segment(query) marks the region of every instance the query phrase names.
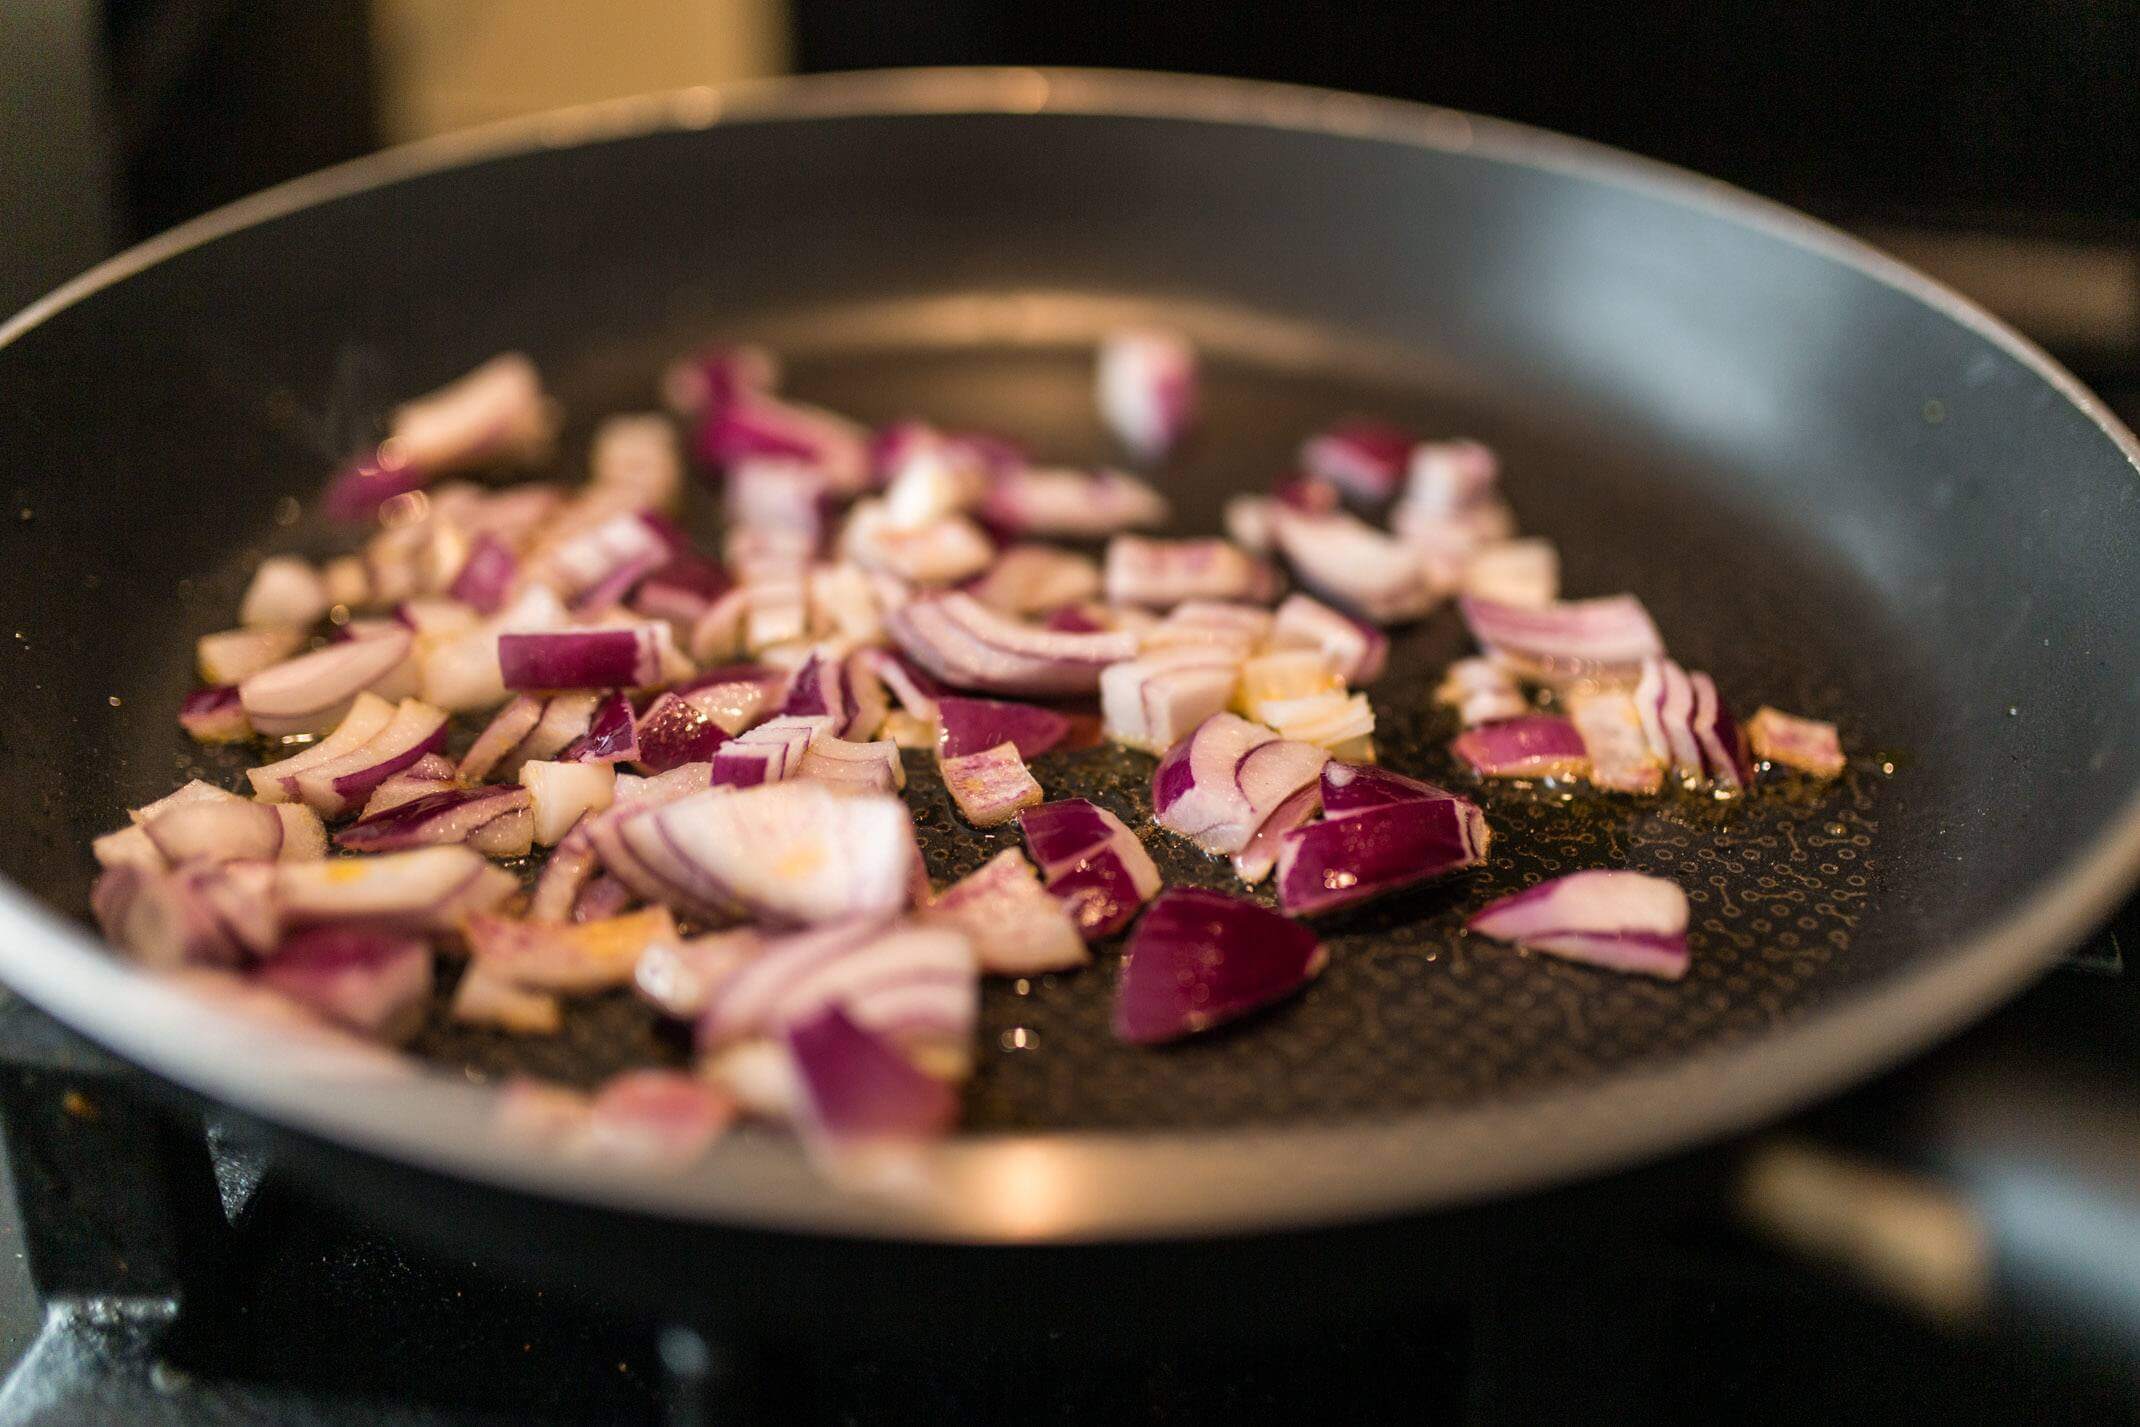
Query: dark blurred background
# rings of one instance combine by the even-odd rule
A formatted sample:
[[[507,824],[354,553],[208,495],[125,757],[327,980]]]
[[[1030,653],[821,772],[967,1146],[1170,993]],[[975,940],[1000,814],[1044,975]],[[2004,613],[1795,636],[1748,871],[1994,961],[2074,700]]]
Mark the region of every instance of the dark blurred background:
[[[1791,202],[1864,233],[1965,287],[2083,365],[2129,376],[2140,324],[2140,0],[1986,0],[1872,5],[1815,0],[1568,6],[1544,0],[1277,3],[948,0],[66,0],[13,0],[0,6],[0,231],[0,306],[11,308],[110,250],[259,187],[384,144],[577,100],[768,73],[951,63],[1027,63],[1140,67],[1288,80],[1430,101],[1543,125],[1667,159]]]

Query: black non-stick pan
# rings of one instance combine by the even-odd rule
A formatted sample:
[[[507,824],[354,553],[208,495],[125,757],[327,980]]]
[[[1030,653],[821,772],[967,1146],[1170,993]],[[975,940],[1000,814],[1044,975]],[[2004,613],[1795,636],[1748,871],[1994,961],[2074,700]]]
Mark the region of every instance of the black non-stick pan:
[[[1583,144],[1445,111],[1293,89],[1157,77],[986,71],[847,77],[613,105],[365,160],[240,203],[120,256],[0,328],[0,665],[9,713],[0,750],[0,977],[123,1056],[376,1172],[390,1167],[663,1221],[897,1239],[1044,1242],[1288,1229],[1472,1201],[1621,1166],[1784,1111],[1882,1067],[1997,1004],[2105,913],[2140,861],[2140,486],[2132,437],[2044,354],[1953,294],[1827,228],[1731,189]],[[175,729],[194,636],[227,624],[250,561],[272,545],[323,540],[301,507],[390,405],[508,347],[531,352],[576,419],[649,406],[662,362],[710,339],[751,337],[784,353],[795,390],[874,422],[912,414],[1005,432],[1064,462],[1114,460],[1089,410],[1089,352],[1099,333],[1132,319],[1187,329],[1209,362],[1207,417],[1194,447],[1162,472],[1187,527],[1214,528],[1221,499],[1282,472],[1301,433],[1351,411],[1493,442],[1524,525],[1559,541],[1572,593],[1640,592],[1678,655],[1736,697],[1836,719],[1854,758],[1827,794],[1639,805],[1488,789],[1498,857],[1490,870],[1333,921],[1331,970],[1299,1000],[1236,1030],[1164,1052],[1119,1047],[1103,1033],[1112,962],[1026,989],[992,988],[966,1129],[896,1198],[829,1189],[780,1136],[737,1135],[695,1172],[667,1179],[519,1151],[487,1133],[487,1076],[515,1068],[582,1078],[619,1059],[675,1054],[629,1005],[595,1006],[563,1042],[508,1042],[433,1026],[424,1047],[454,1069],[417,1077],[289,1045],[129,969],[84,930],[92,836],[195,771],[231,775]],[[1682,984],[1640,982],[1463,941],[1461,910],[1545,873],[1609,864],[1674,876],[1696,903],[1694,971]],[[1446,611],[1405,636],[1376,701],[1387,762],[1452,778],[1427,681],[1463,641]],[[1140,823],[1148,762],[1095,751],[1041,764],[1050,792],[1089,791]],[[941,877],[1007,840],[973,835],[924,794],[925,840]],[[1160,844],[1173,876],[1216,875]]]

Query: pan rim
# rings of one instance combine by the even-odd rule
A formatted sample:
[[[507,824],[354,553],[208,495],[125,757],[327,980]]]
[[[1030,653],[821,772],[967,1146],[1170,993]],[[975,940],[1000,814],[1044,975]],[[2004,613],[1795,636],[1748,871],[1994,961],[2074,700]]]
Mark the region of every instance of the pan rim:
[[[1455,1205],[1628,1165],[1770,1119],[1906,1057],[2011,995],[2104,917],[2140,874],[2140,789],[2082,853],[1994,923],[1920,967],[1771,1032],[1657,1067],[1479,1106],[1317,1127],[1134,1134],[1081,1131],[961,1136],[902,1165],[899,1194],[843,1192],[822,1182],[785,1141],[744,1135],[691,1174],[659,1179],[560,1159],[486,1135],[489,1094],[443,1076],[381,1075],[375,1058],[273,1033],[134,970],[77,927],[0,882],[0,979],[75,1028],[172,1081],[303,1133],[465,1180],[667,1218],[797,1232],[974,1243],[1063,1242],[1216,1235],[1324,1224]],[[279,185],[196,218],[106,260],[0,324],[0,349],[64,310],[169,257],[301,209],[414,177],[506,157],[714,126],[880,115],[1077,115],[1202,121],[1400,143],[1574,177],[1694,209],[1853,269],[1950,318],[2030,369],[2089,419],[2139,471],[2140,443],[2081,382],[2029,340],[1939,282],[1796,210],[1660,162],[1518,124],[1414,103],[1273,83],[1126,71],[991,68],[882,71],[748,82],[600,102],[403,145]],[[1421,1153],[1470,1141],[1493,1147],[1477,1155]],[[262,1052],[278,1056],[279,1078],[258,1075]]]

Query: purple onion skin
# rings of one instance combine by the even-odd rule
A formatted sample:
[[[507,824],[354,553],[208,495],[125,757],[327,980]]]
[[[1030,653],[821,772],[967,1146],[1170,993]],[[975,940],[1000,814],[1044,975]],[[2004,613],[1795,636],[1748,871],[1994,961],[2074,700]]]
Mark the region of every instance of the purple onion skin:
[[[1328,954],[1310,929],[1246,900],[1203,889],[1174,888],[1156,899],[1128,943],[1114,1006],[1113,1029],[1119,1040],[1148,1046],[1173,1041],[1245,1015],[1290,996],[1323,970]]]
[[[1091,848],[1109,839],[1120,824],[1109,819],[1097,805],[1081,797],[1047,802],[1020,813],[1019,823],[1032,857],[1043,873],[1073,860]]]
[[[888,1042],[854,1023],[837,1005],[786,1027],[783,1035],[803,1086],[809,1124],[830,1143],[931,1139],[950,1131],[958,1116],[958,1098],[951,1087],[919,1070]]]
[[[1065,605],[1049,613],[1043,622],[1044,628],[1069,633],[1086,633],[1101,632],[1106,627],[1093,619],[1076,605]]]
[[[486,533],[475,541],[448,591],[451,596],[466,603],[484,615],[495,614],[504,605],[517,572],[518,562],[510,547],[493,535]]]
[[[1154,815],[1162,815],[1195,785],[1191,763],[1191,753],[1194,737],[1194,730],[1171,747],[1155,768],[1152,787]]]
[[[650,774],[658,774],[686,764],[710,760],[728,736],[724,730],[686,700],[671,692],[660,695],[636,724],[637,765]]]
[[[353,851],[386,852],[446,842],[464,842],[468,836],[495,819],[530,807],[530,796],[525,788],[509,785],[493,785],[471,789],[450,789],[427,794],[363,819],[335,834],[336,845]],[[469,824],[453,835],[453,822],[472,807],[490,807],[491,815]]]
[[[1334,761],[1325,765],[1322,774],[1322,805],[1326,816],[1336,818],[1390,804],[1456,797],[1453,793],[1436,785],[1401,775],[1375,765],[1341,763]]]
[[[954,758],[981,752],[1007,742],[1015,743],[1020,759],[1030,759],[1059,746],[1070,730],[1070,720],[1054,710],[1014,702],[946,696],[937,699],[940,724],[939,751],[941,757]]]
[[[843,721],[846,717],[844,690],[844,671],[839,665],[827,665],[813,652],[795,676],[777,716],[830,716]],[[827,698],[829,682],[832,698]],[[830,706],[836,700],[841,707]]]
[[[588,732],[566,749],[560,756],[559,761],[614,763],[636,760],[639,755],[635,719],[629,699],[620,691],[612,691],[598,706],[591,720]]]
[[[388,465],[381,462],[375,452],[347,466],[331,480],[323,496],[323,508],[330,519],[352,523],[369,519],[384,502],[396,496],[424,488],[432,478],[411,464]]]
[[[1314,915],[1347,907],[1482,863],[1489,838],[1481,811],[1464,799],[1451,798],[1386,805],[1297,828],[1282,840],[1276,883],[1282,909],[1290,915]]]
[[[1083,856],[1047,879],[1046,890],[1061,900],[1081,935],[1090,943],[1112,935],[1130,924],[1143,900],[1134,878],[1113,846],[1104,843],[1091,847]]]
[[[498,640],[499,661],[507,689],[595,688],[635,687],[644,682],[641,676],[642,647],[637,631],[626,629],[595,629],[546,633],[502,634]]]
[[[179,723],[196,741],[220,743],[241,741],[252,736],[252,729],[235,685],[223,685],[192,691],[186,695],[180,706]]]
[[[400,1041],[417,1029],[432,988],[432,953],[422,939],[363,929],[320,926],[287,938],[274,956],[266,960],[257,974],[261,983],[349,1027],[383,1040]]]

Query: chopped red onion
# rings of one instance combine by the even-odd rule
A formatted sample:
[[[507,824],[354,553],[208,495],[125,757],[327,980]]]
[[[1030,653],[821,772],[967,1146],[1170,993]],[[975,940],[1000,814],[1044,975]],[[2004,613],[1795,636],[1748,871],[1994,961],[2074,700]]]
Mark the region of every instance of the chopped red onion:
[[[1435,693],[1436,702],[1455,708],[1460,722],[1466,728],[1516,719],[1532,712],[1532,705],[1513,676],[1502,665],[1483,655],[1456,660],[1449,665]]]
[[[392,719],[364,744],[340,756],[309,765],[294,775],[296,799],[328,817],[362,805],[377,785],[444,746],[449,721],[445,712],[410,698],[399,705]]]
[[[958,758],[1011,742],[1019,758],[1033,758],[1054,748],[1069,734],[1069,719],[1056,711],[1032,705],[991,700],[946,696],[936,700],[940,727],[939,752],[944,758]]]
[[[1161,826],[1187,837],[1215,852],[1237,852],[1255,828],[1255,811],[1236,778],[1246,756],[1259,746],[1277,741],[1271,730],[1223,711],[1207,719],[1163,757],[1154,772],[1152,787],[1154,818]]]
[[[1271,514],[1274,540],[1300,582],[1320,596],[1380,625],[1417,619],[1434,606],[1436,595],[1426,578],[1416,553],[1403,543],[1344,511],[1310,515],[1280,504]]]
[[[591,485],[609,491],[649,509],[675,509],[682,495],[682,462],[675,428],[667,418],[656,414],[610,416],[597,427],[590,442],[589,465]]]
[[[1245,883],[1252,886],[1262,881],[1276,866],[1285,835],[1313,819],[1320,809],[1320,787],[1312,781],[1273,806],[1240,850],[1232,854],[1231,861],[1236,875]]]
[[[571,618],[556,594],[545,585],[533,584],[520,591],[498,614],[454,638],[434,643],[421,657],[421,691],[426,701],[451,712],[472,712],[493,707],[509,698],[499,661],[498,635],[563,629]]]
[[[1028,467],[999,473],[985,496],[979,513],[986,524],[1007,537],[1047,537],[1071,540],[1099,540],[1126,530],[1154,528],[1166,522],[1170,510],[1166,498],[1146,482],[1120,472]]]
[[[822,549],[841,502],[839,493],[826,473],[807,461],[783,457],[752,457],[732,466],[723,490],[726,523],[732,532],[746,531],[776,540],[808,554]]]
[[[725,401],[711,403],[701,414],[693,440],[693,452],[702,463],[731,470],[746,461],[762,457],[807,462],[825,475],[837,491],[851,493],[863,489],[870,479],[869,435],[863,428],[824,408],[786,401],[758,391],[738,389]]]
[[[430,793],[365,817],[335,835],[336,844],[352,852],[389,852],[430,845],[464,843],[493,857],[523,856],[529,849],[533,832],[532,803],[527,788],[501,785],[469,789],[451,789]]]
[[[1346,907],[1484,862],[1491,837],[1481,809],[1461,797],[1441,796],[1380,803],[1302,826],[1283,836],[1275,880],[1282,909],[1290,915],[1314,915]],[[1332,777],[1325,777],[1325,812],[1332,811]]]
[[[330,602],[320,574],[304,559],[283,555],[266,558],[256,569],[240,605],[240,624],[249,628],[309,627],[326,615]]]
[[[705,1012],[719,986],[764,952],[765,939],[755,930],[742,929],[675,941],[654,941],[644,949],[634,967],[633,984],[638,993],[665,1015],[678,1020],[695,1020]]]
[[[661,773],[687,764],[711,760],[726,740],[727,731],[693,699],[670,691],[659,695],[637,722],[637,766],[651,773]]]
[[[1158,870],[1137,837],[1111,813],[1082,798],[1073,798],[1043,804],[1020,813],[1021,830],[1050,894],[1058,897],[1088,942],[1120,931],[1162,884]]]
[[[1570,720],[1555,715],[1529,714],[1520,717],[1468,729],[1453,741],[1450,749],[1482,777],[1494,778],[1572,778],[1586,776],[1589,770],[1588,754],[1583,739]]]
[[[1662,786],[1667,760],[1651,748],[1635,699],[1624,689],[1607,689],[1573,695],[1568,701],[1569,715],[1583,741],[1590,766],[1588,777],[1593,785],[1609,791],[1654,795]]]
[[[776,357],[762,348],[749,345],[711,349],[671,364],[663,374],[662,391],[665,403],[679,415],[691,416],[713,405],[724,405],[751,395],[770,395],[778,386],[781,371]]]
[[[958,515],[974,506],[986,490],[994,463],[984,449],[957,438],[948,438],[919,423],[908,423],[879,445],[877,468],[885,492],[883,510],[891,526],[913,529]],[[1023,465],[1022,457],[1011,464]]]
[[[1461,589],[1468,595],[1507,605],[1535,608],[1550,607],[1558,598],[1560,586],[1560,567],[1557,547],[1541,537],[1500,541],[1480,548],[1466,561],[1461,576]]]
[[[1261,563],[1223,539],[1159,539],[1117,534],[1106,547],[1104,583],[1108,601],[1164,610],[1187,600],[1236,600],[1249,598],[1266,585],[1268,575]]]
[[[1056,547],[1030,544],[1013,546],[1000,552],[986,572],[964,585],[966,592],[990,607],[1013,617],[1028,617],[1097,597],[1102,589],[1099,569],[1089,557]]]
[[[1243,872],[1261,867],[1248,881],[1257,882],[1275,862],[1277,834],[1307,820],[1320,804],[1320,773],[1331,757],[1325,748],[1281,738],[1249,748],[1235,769],[1235,781],[1249,808],[1248,816],[1238,825],[1207,830],[1197,841],[1205,851],[1241,857],[1260,842],[1270,844],[1236,865]],[[1285,821],[1285,829],[1270,830],[1273,820]]]
[[[1663,640],[1641,601],[1631,594],[1527,608],[1466,596],[1458,602],[1466,625],[1482,649],[1527,678],[1555,685],[1590,678],[1632,683],[1644,660],[1663,656]]]
[[[324,823],[316,812],[304,806],[295,804],[271,804],[282,825],[282,840],[278,858],[283,861],[316,860],[325,856],[327,848],[327,837]]]
[[[1273,517],[1277,502],[1274,497],[1258,495],[1240,495],[1228,499],[1222,510],[1221,527],[1227,537],[1243,550],[1255,555],[1269,555],[1275,547]]]
[[[533,920],[560,922],[571,919],[578,897],[594,876],[601,863],[587,828],[599,820],[600,814],[592,814],[579,823],[560,841],[544,864],[530,897],[528,916]]]
[[[433,990],[433,954],[422,938],[363,928],[318,927],[299,932],[283,942],[257,972],[259,982],[315,1011],[331,1021],[385,1042],[407,1040],[420,1027]]]
[[[322,495],[322,506],[329,519],[352,524],[370,518],[383,504],[427,486],[439,473],[423,469],[383,446],[337,471]]]
[[[1268,636],[1271,649],[1313,648],[1327,655],[1346,682],[1357,687],[1380,679],[1386,664],[1390,640],[1379,628],[1354,619],[1301,593],[1288,596],[1277,608]]]
[[[1002,616],[965,594],[954,592],[914,600],[889,615],[885,626],[904,654],[930,673],[954,686],[990,693],[1035,696],[1090,694],[1097,689],[1100,671],[1107,665],[1136,656],[1136,635],[1124,632],[1069,634],[1047,630]]]
[[[718,728],[730,735],[742,732],[782,704],[791,679],[788,674],[762,664],[739,664],[708,670],[674,690]]]
[[[297,795],[297,776],[310,767],[338,758],[365,745],[395,718],[395,706],[372,694],[359,694],[345,717],[328,737],[285,759],[248,770],[247,775],[257,797],[266,802],[287,802]]]
[[[832,720],[824,715],[780,716],[723,743],[712,756],[711,782],[717,786],[751,787],[780,781],[797,774],[810,745],[819,737],[830,732]]]
[[[1795,716],[1764,705],[1746,725],[1753,756],[1763,762],[1797,769],[1824,780],[1839,777],[1847,765],[1834,724]]]
[[[235,685],[223,685],[192,691],[181,701],[179,723],[189,736],[198,742],[214,744],[241,742],[254,737],[254,731],[245,713],[238,690]]]
[[[1115,1002],[1112,1028],[1119,1039],[1135,1044],[1161,1044],[1237,1019],[1292,995],[1321,972],[1329,956],[1312,930],[1244,899],[1203,889],[1176,887],[1156,899],[1128,942]]]
[[[1236,602],[1197,599],[1180,602],[1161,620],[1141,632],[1144,651],[1192,645],[1229,648],[1244,658],[1268,637],[1273,624],[1273,614],[1260,606]]]
[[[648,687],[663,681],[664,647],[670,644],[670,632],[665,624],[642,624],[633,627],[502,634],[497,641],[500,666],[507,689],[584,689]]]
[[[531,798],[533,842],[543,846],[553,846],[563,841],[583,815],[602,812],[612,804],[615,794],[615,773],[613,765],[592,762],[531,760],[520,767],[518,779]]]
[[[981,867],[935,896],[924,915],[931,920],[946,920],[966,933],[983,973],[1010,976],[1034,976],[1081,967],[1091,959],[1082,936],[1062,903],[1045,890],[1033,866],[1020,850],[1009,847]]]
[[[369,817],[420,797],[461,787],[453,763],[440,754],[430,753],[385,779],[373,790],[364,804],[360,816]],[[294,808],[300,805],[278,804],[277,808]]]
[[[1705,774],[1719,789],[1740,790],[1751,784],[1752,776],[1745,736],[1721,698],[1711,677],[1702,671],[1689,674],[1695,697],[1691,724],[1701,751]]]
[[[1238,667],[1225,652],[1178,649],[1108,666],[1101,675],[1100,693],[1106,736],[1118,743],[1160,754],[1187,737],[1191,731],[1228,706],[1238,681]]]
[[[720,565],[691,551],[680,551],[641,580],[631,599],[633,610],[651,619],[666,619],[683,628],[692,628],[733,585]]]
[[[876,501],[857,504],[843,531],[841,548],[854,562],[869,571],[889,575],[913,585],[931,587],[950,585],[969,579],[987,568],[995,557],[994,546],[977,524],[959,515],[941,516],[924,524],[906,525],[895,523],[886,507]]]
[[[395,409],[386,446],[406,462],[434,475],[500,462],[532,460],[547,452],[557,426],[556,411],[544,394],[537,369],[523,354],[512,352],[496,356],[439,389]]]
[[[634,713],[629,699],[620,691],[612,691],[597,704],[589,720],[586,732],[578,737],[559,754],[559,761],[611,764],[635,761],[639,756]]]
[[[621,1163],[637,1171],[674,1172],[700,1159],[735,1119],[738,1107],[732,1095],[694,1076],[676,1071],[643,1069],[620,1073],[604,1083],[591,1100],[584,1123],[570,1146],[571,1152],[588,1159]]]
[[[797,776],[814,779],[842,791],[892,793],[905,787],[904,765],[897,745],[891,741],[853,742],[822,734],[809,743],[797,771]]]
[[[165,810],[139,824],[166,862],[175,865],[189,862],[272,861],[280,855],[283,841],[283,825],[275,806],[229,796],[219,800],[190,802]]]
[[[771,1035],[828,1007],[838,1007],[862,1026],[906,1045],[928,1043],[948,1047],[965,1047],[978,1014],[977,967],[965,934],[955,928],[875,918],[849,920],[767,940],[759,953],[716,987],[698,1024],[698,1045],[703,1053],[744,1040]]]
[[[943,690],[934,679],[889,650],[860,650],[855,656],[892,694],[906,713],[933,725],[937,717],[937,701]]]
[[[305,634],[303,628],[289,626],[266,628],[243,628],[202,636],[196,644],[197,665],[204,680],[212,684],[235,684],[287,659],[305,644]]]
[[[480,782],[512,760],[512,755],[541,722],[547,701],[543,696],[522,694],[515,697],[498,712],[470,747],[459,765],[459,778],[470,783]]]
[[[995,746],[957,756],[939,755],[939,769],[948,792],[967,821],[978,827],[991,827],[1042,801],[1044,793],[1021,759],[1016,744],[1007,741]]]
[[[464,562],[447,592],[485,615],[493,615],[503,607],[518,576],[519,562],[510,545],[497,535],[485,534],[475,539]]]
[[[562,1030],[562,1007],[557,995],[522,988],[472,963],[465,969],[455,989],[449,1013],[455,1021],[496,1027],[516,1034],[553,1035]]]
[[[636,900],[628,887],[618,878],[604,874],[594,878],[581,888],[573,903],[570,920],[577,923],[603,921],[619,916],[629,909]]]
[[[658,906],[601,921],[568,923],[521,920],[486,914],[468,918],[466,934],[474,965],[506,983],[527,989],[577,996],[631,983],[638,958],[648,947],[677,939],[674,918],[667,908]]]
[[[950,1085],[920,1070],[883,1037],[875,1035],[835,1004],[807,1019],[788,1024],[783,1037],[800,1089],[798,1113],[802,1130],[823,1152],[834,1153],[859,1147],[920,1142],[947,1134],[957,1121],[958,1099]]]
[[[1374,765],[1350,763],[1333,760],[1325,765],[1321,774],[1321,803],[1325,814],[1334,820],[1388,805],[1412,802],[1457,799],[1458,795],[1436,785]]]
[[[454,930],[465,916],[491,909],[518,891],[518,880],[466,846],[446,845],[364,857],[275,864],[275,895],[291,925],[350,923],[413,931]]]
[[[592,830],[605,864],[645,898],[671,902],[688,913],[722,921],[745,914],[781,924],[807,924],[895,912],[905,905],[920,861],[908,809],[897,798],[843,795],[806,779],[728,791],[715,790],[630,815],[612,824],[616,811],[595,822]]]
[[[324,733],[334,728],[349,710],[356,696],[394,674],[408,660],[414,637],[404,628],[372,638],[330,645],[255,673],[239,683],[240,699],[254,728],[265,735]]]
[[[1194,418],[1197,401],[1196,353],[1185,338],[1174,332],[1142,329],[1110,333],[1100,344],[1096,373],[1096,396],[1099,413],[1110,432],[1141,460],[1154,461],[1166,455],[1178,442]]]
[[[1687,933],[1689,909],[1685,893],[1671,881],[1627,871],[1591,870],[1553,879],[1489,904],[1468,921],[1470,932],[1588,964],[1675,980],[1684,976],[1689,964]]]
[[[1426,515],[1447,518],[1475,508],[1495,498],[1499,475],[1497,458],[1492,450],[1479,442],[1462,439],[1419,444],[1410,454],[1405,506]]]
[[[1332,484],[1358,500],[1371,503],[1386,502],[1394,496],[1405,475],[1416,438],[1402,427],[1374,420],[1354,419],[1342,422],[1304,441],[1300,450],[1300,464],[1309,475]]]

